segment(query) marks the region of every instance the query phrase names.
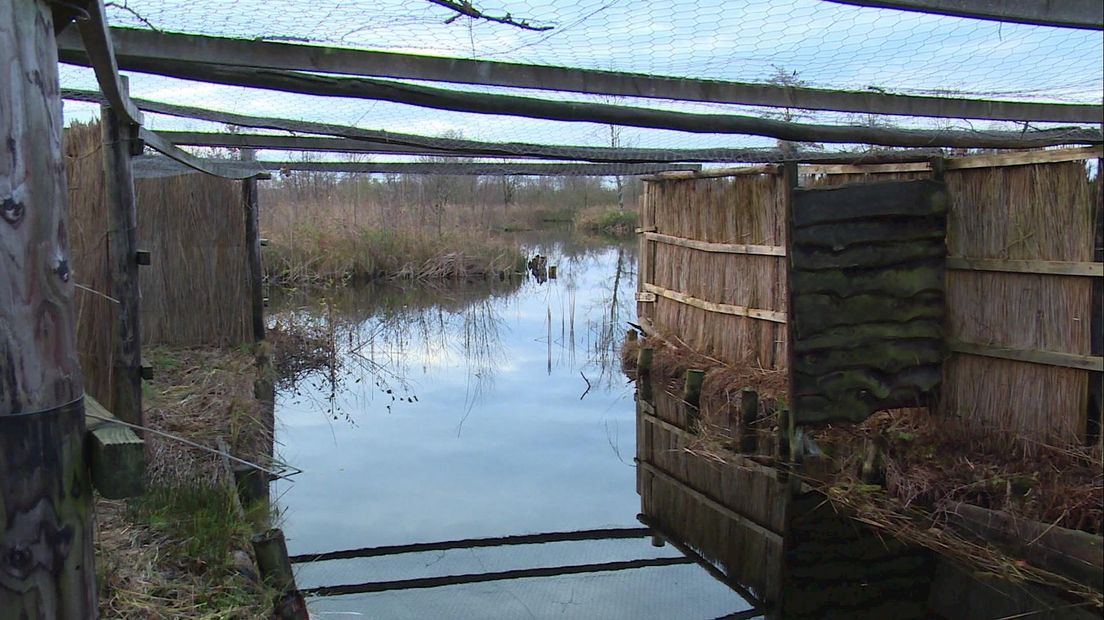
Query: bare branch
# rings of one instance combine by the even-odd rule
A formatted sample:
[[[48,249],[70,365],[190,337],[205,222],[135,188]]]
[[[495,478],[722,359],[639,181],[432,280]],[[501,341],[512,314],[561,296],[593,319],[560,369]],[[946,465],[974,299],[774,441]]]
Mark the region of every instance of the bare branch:
[[[449,25],[461,15],[516,27],[521,29],[539,32],[553,30],[554,26],[534,26],[526,19],[516,20],[508,13],[503,16],[489,16],[473,6],[470,0],[426,0],[434,4],[456,11],[458,15],[452,17],[444,22]]]
[[[161,32],[150,20],[144,17],[135,10],[128,6],[127,0],[123,0],[122,3],[110,1],[105,3],[104,6],[118,9],[128,13],[143,24],[152,30],[159,32]]]

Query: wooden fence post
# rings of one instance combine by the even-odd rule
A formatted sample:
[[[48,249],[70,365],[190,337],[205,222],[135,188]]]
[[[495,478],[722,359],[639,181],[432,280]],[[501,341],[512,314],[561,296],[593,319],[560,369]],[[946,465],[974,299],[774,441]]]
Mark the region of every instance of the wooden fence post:
[[[77,355],[67,224],[67,201],[62,144],[62,119],[54,27],[50,4],[40,0],[0,3],[0,59],[6,70],[0,82],[0,186],[0,618],[97,618],[92,539],[91,490],[84,460],[84,419],[82,375]]]
[[[256,178],[242,179],[242,192],[245,221],[246,247],[252,310],[252,324],[254,341],[262,341],[265,337],[264,312],[264,301],[262,281],[263,277],[261,255],[261,244],[259,230],[259,209]],[[253,149],[242,149],[240,158],[244,161],[255,161],[255,153]]]
[[[137,216],[131,157],[142,148],[137,136],[138,127],[129,123],[107,104],[101,104],[101,126],[106,204],[109,222],[108,239],[112,297],[119,301],[116,307],[113,344],[112,401],[110,408],[118,420],[132,424],[143,425],[141,390],[141,353],[140,302],[138,267]]]

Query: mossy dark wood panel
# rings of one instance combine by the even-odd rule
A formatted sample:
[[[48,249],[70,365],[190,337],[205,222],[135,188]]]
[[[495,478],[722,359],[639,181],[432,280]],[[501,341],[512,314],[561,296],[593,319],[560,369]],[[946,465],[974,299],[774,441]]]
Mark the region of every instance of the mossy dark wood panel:
[[[860,421],[881,409],[929,404],[939,387],[945,351],[943,321],[945,313],[945,250],[947,197],[943,183],[929,180],[883,182],[794,191],[790,221],[789,278],[792,300],[792,373],[795,420],[803,425],[838,420]]]

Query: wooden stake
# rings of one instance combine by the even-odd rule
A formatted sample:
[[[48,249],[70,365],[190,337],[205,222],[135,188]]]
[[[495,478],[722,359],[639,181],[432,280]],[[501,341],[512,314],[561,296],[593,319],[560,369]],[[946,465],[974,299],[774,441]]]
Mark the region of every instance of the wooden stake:
[[[261,241],[259,231],[259,210],[256,179],[244,179],[242,183],[242,191],[245,221],[246,246],[252,309],[252,325],[254,341],[262,341],[265,337],[264,312],[265,307],[262,282],[263,275],[261,257]],[[242,161],[255,161],[255,152],[251,149],[243,149],[241,154]]]
[[[757,392],[750,388],[743,388],[741,392],[740,409],[740,452],[747,454],[754,454],[757,449],[757,433],[755,425],[759,418],[759,397]]]
[[[649,402],[652,398],[652,384],[650,375],[654,353],[654,348],[650,346],[644,346],[638,351],[637,370],[637,385],[640,398]]]
[[[140,301],[138,268],[137,215],[131,161],[132,142],[137,140],[137,126],[126,123],[114,109],[101,103],[101,131],[103,144],[105,192],[109,222],[108,239],[112,297],[119,301],[115,309],[111,411],[122,421],[137,425],[143,425],[141,391],[141,356]],[[122,85],[125,91],[127,83],[123,77]]]
[[[67,200],[61,132],[62,122],[54,23],[49,3],[40,0],[0,3],[0,55],[6,71],[0,87],[0,233],[0,618],[96,618],[97,609],[92,537],[91,492],[84,456],[84,419],[82,374],[77,354],[67,223]]]
[[[688,404],[697,408],[700,404],[701,391],[704,378],[704,370],[688,369],[685,373],[683,396],[683,400]]]

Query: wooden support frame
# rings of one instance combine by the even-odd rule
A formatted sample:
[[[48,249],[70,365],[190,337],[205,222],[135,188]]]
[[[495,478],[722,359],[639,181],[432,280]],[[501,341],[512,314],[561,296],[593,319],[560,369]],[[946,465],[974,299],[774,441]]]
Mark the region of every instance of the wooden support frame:
[[[1104,147],[1098,146],[1022,151],[953,157],[942,159],[944,170],[955,170],[1014,166],[1087,160],[1104,156]],[[803,174],[868,174],[933,171],[930,158],[926,161],[884,163],[815,164],[801,165],[799,171]]]
[[[798,123],[738,114],[702,114],[600,103],[553,101],[538,98],[445,89],[380,79],[356,77],[337,77],[292,71],[245,68],[222,64],[197,64],[173,60],[140,61],[130,60],[123,67],[136,71],[209,83],[267,89],[280,92],[386,101],[433,109],[573,122],[587,122],[698,133],[755,135],[796,142],[860,143],[886,146],[935,147],[1029,148],[1067,144],[1102,144],[1104,137],[1099,129],[1086,127],[1025,131],[974,131],[884,128],[865,125],[827,125]],[[83,64],[78,54],[66,57],[67,62]]]
[[[245,225],[245,245],[247,252],[247,262],[250,288],[252,329],[254,342],[259,342],[265,339],[263,280],[263,268],[262,264],[257,181],[255,177],[242,180],[242,200]],[[246,149],[241,152],[241,159],[246,162],[255,160],[255,153],[250,149]]]
[[[227,162],[210,160],[197,157],[179,148],[155,132],[141,127],[138,134],[145,143],[165,156],[189,168],[214,176],[235,180],[240,180],[256,178],[270,178],[270,174],[257,166],[238,162]]]
[[[155,32],[148,30],[113,28],[111,33],[122,68],[147,70],[161,62],[184,62],[196,64],[226,64],[259,69],[315,72],[560,91],[599,95],[609,95],[859,113],[1017,121],[1098,122],[1102,113],[1102,106],[969,99],[851,91],[677,77],[441,57],[203,36]],[[78,61],[83,51],[75,37],[61,36],[58,53],[65,62]]]
[[[859,6],[900,10],[1013,23],[1096,30],[1104,30],[1104,6],[1096,0],[1049,0],[1042,2],[1035,0],[1004,0],[1000,2],[969,0],[830,0],[839,3]]]

